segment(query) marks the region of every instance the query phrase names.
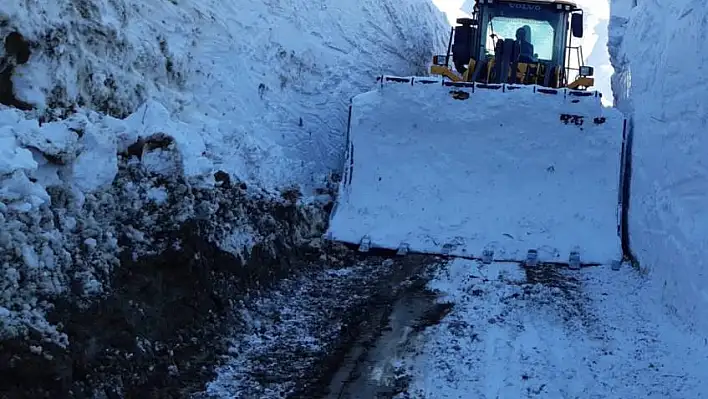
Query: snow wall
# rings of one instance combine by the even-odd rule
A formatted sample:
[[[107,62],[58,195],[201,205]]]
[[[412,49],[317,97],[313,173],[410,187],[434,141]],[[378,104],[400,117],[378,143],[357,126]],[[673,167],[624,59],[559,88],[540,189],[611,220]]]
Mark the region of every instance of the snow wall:
[[[708,261],[705,254],[708,246],[708,163],[704,154],[708,146],[708,89],[703,74],[703,61],[708,59],[708,43],[705,39],[708,26],[708,10],[703,1],[691,0],[653,1],[613,0],[609,34],[609,48],[615,70],[612,83],[616,105],[634,119],[634,132],[632,196],[630,214],[630,232],[632,247],[642,267],[649,271],[657,291],[656,300],[690,327],[708,332]]]
[[[0,99],[5,104],[8,92],[14,92],[13,104],[30,103],[31,111],[0,105],[0,339],[22,333],[26,326],[57,335],[43,317],[54,298],[70,295],[92,297],[106,292],[112,269],[123,266],[117,255],[126,247],[134,257],[157,255],[170,244],[157,245],[152,236],[176,230],[191,218],[212,215],[220,248],[242,258],[263,237],[276,237],[253,216],[269,217],[268,205],[250,203],[253,197],[264,199],[257,187],[278,188],[294,183],[320,185],[331,168],[340,171],[350,97],[370,89],[380,73],[421,74],[434,53],[445,47],[448,28],[444,15],[428,0],[266,0],[262,1],[180,0],[56,0],[11,0],[0,8]],[[222,197],[218,188],[229,181],[248,182],[248,201],[233,189],[234,201],[205,199]],[[222,209],[228,202],[231,221],[217,220],[213,210]],[[16,39],[1,43],[18,31],[26,40]],[[253,209],[260,209],[264,215],[254,215]]]
[[[16,29],[31,42],[32,55],[28,63],[17,67],[13,79],[18,98],[36,106],[40,115],[50,110],[55,115],[78,106],[123,119],[149,99],[165,108],[172,119],[185,123],[190,133],[176,138],[178,145],[188,153],[185,162],[189,174],[206,174],[218,170],[272,187],[294,183],[317,185],[330,170],[340,168],[349,97],[369,89],[383,72],[404,75],[422,73],[433,54],[445,47],[447,31],[445,16],[428,0],[267,0],[261,1],[177,0],[60,0],[49,2],[38,0],[11,0],[0,9],[0,34],[3,38]]]

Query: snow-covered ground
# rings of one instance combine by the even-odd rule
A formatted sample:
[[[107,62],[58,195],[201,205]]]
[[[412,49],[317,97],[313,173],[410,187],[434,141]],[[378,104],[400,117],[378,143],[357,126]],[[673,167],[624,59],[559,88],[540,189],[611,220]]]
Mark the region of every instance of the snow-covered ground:
[[[680,317],[683,322],[706,334],[708,330],[708,261],[705,255],[708,248],[708,232],[705,227],[708,222],[708,164],[705,157],[708,102],[707,86],[699,71],[707,57],[708,45],[705,40],[705,31],[708,26],[708,10],[702,1],[680,0],[666,2],[625,0],[614,0],[610,47],[616,72],[612,83],[619,107],[634,118],[634,162],[630,224],[632,246],[642,264],[651,274],[656,290],[652,299],[664,306],[665,311]]]
[[[413,337],[407,344],[408,352],[397,359],[391,359],[400,378],[409,378],[407,393],[399,397],[426,398],[531,398],[708,398],[708,385],[705,381],[705,370],[708,365],[708,344],[704,337],[697,336],[656,307],[646,305],[653,302],[653,291],[646,286],[646,281],[630,268],[615,272],[606,267],[589,268],[578,271],[546,269],[527,274],[517,266],[499,264],[484,266],[468,261],[458,260],[441,270],[430,286],[441,293],[440,301],[453,303],[452,311],[440,323]]]

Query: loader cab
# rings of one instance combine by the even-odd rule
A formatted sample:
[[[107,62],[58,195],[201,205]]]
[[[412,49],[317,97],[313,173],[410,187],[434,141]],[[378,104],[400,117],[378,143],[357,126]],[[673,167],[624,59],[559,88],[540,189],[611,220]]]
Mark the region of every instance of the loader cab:
[[[471,18],[461,18],[457,20],[458,26],[454,27],[451,34],[448,53],[445,62],[451,58],[455,69],[467,81],[502,83],[532,83],[550,87],[561,87],[569,85],[568,80],[573,69],[577,70],[578,76],[587,75],[591,70],[586,67],[581,70],[582,56],[578,55],[578,68],[572,68],[570,64],[570,54],[572,50],[580,52],[580,47],[572,47],[572,37],[583,37],[583,19],[582,10],[568,0],[475,0]],[[441,59],[435,59],[437,66],[442,64]]]
[[[480,24],[480,34],[485,40],[480,42],[476,54],[478,59],[493,57],[495,53],[495,46],[497,42],[510,40],[528,44],[533,48],[535,58],[540,61],[563,65],[567,40],[569,17],[571,6],[560,3],[551,3],[547,4],[512,2],[481,3],[478,17]]]

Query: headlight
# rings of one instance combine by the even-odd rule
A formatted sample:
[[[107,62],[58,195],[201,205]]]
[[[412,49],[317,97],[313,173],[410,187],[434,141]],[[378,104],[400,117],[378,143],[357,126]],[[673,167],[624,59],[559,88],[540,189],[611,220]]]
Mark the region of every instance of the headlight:
[[[437,55],[433,57],[433,62],[435,65],[442,66],[447,66],[447,55]]]
[[[580,73],[579,71],[580,76],[585,77],[592,77],[594,74],[594,68],[590,66],[581,66],[580,69]]]

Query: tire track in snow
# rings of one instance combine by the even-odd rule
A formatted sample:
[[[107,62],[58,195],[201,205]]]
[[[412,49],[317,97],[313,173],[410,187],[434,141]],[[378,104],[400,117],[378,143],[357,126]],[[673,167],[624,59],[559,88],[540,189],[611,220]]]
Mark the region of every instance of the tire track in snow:
[[[699,374],[708,367],[707,341],[694,333],[677,327],[661,307],[655,306],[651,296],[655,294],[633,270],[612,271],[607,267],[591,268],[580,271],[563,270],[557,273],[549,269],[540,274],[526,274],[516,266],[497,265],[481,266],[465,261],[454,261],[430,285],[441,292],[441,301],[452,301],[455,305],[451,313],[439,324],[408,342],[409,355],[402,366],[410,381],[408,390],[396,398],[596,398],[619,397],[627,398],[708,397],[708,388]]]

